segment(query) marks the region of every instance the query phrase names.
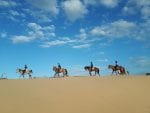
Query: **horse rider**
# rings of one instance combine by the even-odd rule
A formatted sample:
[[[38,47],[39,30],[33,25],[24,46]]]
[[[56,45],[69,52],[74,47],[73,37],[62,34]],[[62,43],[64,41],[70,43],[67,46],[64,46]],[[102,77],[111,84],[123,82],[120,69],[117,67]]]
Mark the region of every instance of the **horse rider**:
[[[58,63],[58,69],[60,72],[61,67],[60,63]]]
[[[24,74],[26,72],[28,67],[27,66],[25,63],[24,68]]]
[[[93,69],[93,65],[92,60],[90,64],[91,69]]]
[[[118,66],[119,68],[118,62],[119,61],[115,61],[115,68],[117,71]]]
[[[120,72],[119,66],[120,67],[118,64],[118,61],[115,61],[115,70],[118,71],[118,75]]]

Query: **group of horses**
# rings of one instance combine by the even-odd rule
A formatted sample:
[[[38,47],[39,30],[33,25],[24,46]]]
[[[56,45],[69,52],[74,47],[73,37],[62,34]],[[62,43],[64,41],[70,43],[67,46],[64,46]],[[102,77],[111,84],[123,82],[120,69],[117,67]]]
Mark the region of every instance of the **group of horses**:
[[[112,76],[115,72],[115,75],[126,75],[127,73],[124,67],[122,66],[117,66],[117,67],[112,65],[108,65],[108,68],[112,70],[112,74],[111,74]],[[53,71],[55,71],[54,77],[61,77],[60,73],[61,74],[62,72],[62,77],[68,77],[68,73],[67,69],[63,68],[58,68],[57,66],[53,66]],[[91,69],[91,66],[85,66],[84,69],[89,72],[90,77],[91,76],[94,76],[99,75],[100,77],[100,69],[97,67],[92,67]],[[32,75],[33,71],[31,70],[19,69],[19,68],[15,71],[18,73],[20,73],[19,79],[21,77],[25,78],[24,77],[26,74],[30,77],[28,78],[32,78]],[[94,72],[94,75],[92,75],[92,72]]]

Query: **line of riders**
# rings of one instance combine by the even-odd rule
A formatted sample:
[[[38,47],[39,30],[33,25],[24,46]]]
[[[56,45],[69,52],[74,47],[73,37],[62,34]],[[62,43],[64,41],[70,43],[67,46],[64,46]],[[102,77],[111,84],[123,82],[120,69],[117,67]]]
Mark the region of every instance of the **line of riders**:
[[[116,75],[120,74],[122,75],[129,74],[129,72],[125,70],[126,69],[122,66],[118,65],[118,63],[119,62],[115,61],[115,65],[108,65],[108,68],[111,69],[112,69],[112,74],[111,74],[112,76],[115,72]],[[53,66],[53,71],[55,71],[54,77],[60,77],[60,73],[64,74],[63,75],[64,78],[65,76],[68,77],[68,73],[67,69],[61,67],[60,63],[58,63],[58,66]],[[89,75],[92,76],[92,74],[93,70],[95,74],[93,75],[99,75],[100,77],[100,69],[92,65],[94,64],[91,62],[90,61],[90,66],[85,66],[84,69],[89,72]],[[29,78],[32,78],[32,75],[30,75],[34,72],[33,71],[28,69],[27,65],[24,65],[24,69],[19,69],[19,68],[15,71],[18,73],[20,73],[20,77],[19,78],[22,76],[24,79],[24,75],[27,74],[29,75]]]

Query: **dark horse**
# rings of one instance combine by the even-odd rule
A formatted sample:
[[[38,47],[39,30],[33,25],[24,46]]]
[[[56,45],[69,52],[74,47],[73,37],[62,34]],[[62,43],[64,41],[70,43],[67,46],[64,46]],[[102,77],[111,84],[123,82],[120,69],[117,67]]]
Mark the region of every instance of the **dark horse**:
[[[27,74],[28,74],[29,78],[32,78],[32,75],[30,75],[34,72],[32,70],[28,70],[20,69],[19,68],[15,71],[18,73],[20,73],[19,79],[22,75],[24,79],[24,75]]]
[[[116,75],[119,74],[126,74],[126,71],[124,67],[123,66],[119,66],[117,67],[112,65],[108,65],[108,68],[111,69],[112,69],[112,76],[115,71]]]
[[[55,71],[54,77],[56,77],[57,74],[58,78],[59,76],[60,78],[59,73],[63,73],[63,77],[67,76],[68,78],[68,73],[67,69],[61,68],[60,70],[58,67],[54,66],[53,69],[53,71]]]
[[[92,73],[90,72],[94,71],[96,76],[97,73],[100,77],[99,68],[95,67],[91,68],[90,66],[85,66],[84,69],[89,71],[90,76],[92,76]]]

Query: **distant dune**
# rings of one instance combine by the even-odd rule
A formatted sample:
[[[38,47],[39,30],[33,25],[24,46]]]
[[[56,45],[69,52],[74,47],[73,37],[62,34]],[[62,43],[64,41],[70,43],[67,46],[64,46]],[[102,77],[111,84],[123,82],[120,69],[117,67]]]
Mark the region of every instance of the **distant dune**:
[[[150,76],[114,76],[100,77],[78,77],[58,78],[42,79],[22,80],[24,79],[18,80],[0,80],[0,113],[150,113]]]

